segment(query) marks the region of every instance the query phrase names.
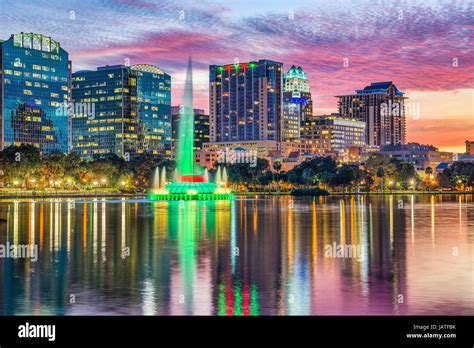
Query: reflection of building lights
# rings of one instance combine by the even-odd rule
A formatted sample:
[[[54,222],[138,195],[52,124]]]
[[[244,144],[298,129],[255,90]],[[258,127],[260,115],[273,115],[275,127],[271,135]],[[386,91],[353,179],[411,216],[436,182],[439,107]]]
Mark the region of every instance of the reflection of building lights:
[[[13,183],[14,185],[18,185],[20,183],[18,181],[14,181]]]
[[[106,183],[107,181],[108,180],[104,178],[102,179],[101,180],[102,183]]]
[[[35,183],[37,181],[33,178],[29,180],[31,183]]]
[[[258,293],[256,285],[244,283],[243,285],[239,284],[234,284],[230,281],[226,281],[225,283],[220,283],[218,287],[218,315],[229,315],[231,316],[236,315],[253,316],[259,314]]]
[[[98,183],[99,182],[95,181],[94,180],[93,185],[97,185]]]

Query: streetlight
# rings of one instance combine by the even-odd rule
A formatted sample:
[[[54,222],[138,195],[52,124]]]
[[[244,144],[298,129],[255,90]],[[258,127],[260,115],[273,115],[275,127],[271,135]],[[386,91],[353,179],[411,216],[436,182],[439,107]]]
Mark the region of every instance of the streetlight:
[[[36,181],[34,178],[30,178],[32,179],[29,179],[29,182],[34,185]]]

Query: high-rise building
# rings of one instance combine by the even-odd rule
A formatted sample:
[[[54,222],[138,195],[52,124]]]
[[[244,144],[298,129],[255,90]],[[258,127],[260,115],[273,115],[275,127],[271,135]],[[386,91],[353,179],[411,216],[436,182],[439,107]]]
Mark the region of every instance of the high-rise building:
[[[140,136],[143,140],[142,148],[140,152],[143,151],[169,158],[171,157],[171,141],[171,77],[161,69],[153,65],[139,64],[131,67],[132,73],[137,79],[137,98],[138,114],[139,132]]]
[[[209,134],[210,128],[209,119],[209,115],[206,115],[204,109],[194,109],[194,150],[197,151],[202,150],[203,144],[209,142]],[[178,129],[179,123],[181,106],[171,106],[172,118],[172,133],[173,153],[175,154],[176,150]]]
[[[267,140],[282,141],[283,84],[282,63],[268,60],[260,60],[242,64],[216,65],[210,65],[210,142]]]
[[[72,76],[72,100],[74,104],[93,105],[95,113],[75,112],[72,118],[72,150],[84,157],[90,157],[101,154],[114,153],[121,157],[135,157],[138,152],[138,137],[136,77],[132,75],[130,69],[122,65],[98,67],[96,71],[77,71]]]
[[[347,118],[336,115],[323,115],[308,118],[304,123],[302,135],[308,142],[311,148],[311,152],[323,155],[333,155],[343,160],[350,161],[349,150],[355,147],[363,148],[366,144],[366,127],[365,122],[351,118]]]
[[[465,140],[467,141],[465,141],[466,149],[466,154],[470,155],[474,155],[474,141]]]
[[[70,119],[67,109],[70,97],[70,76],[71,64],[68,58],[68,52],[63,49],[58,42],[44,35],[32,33],[13,34],[9,39],[0,42],[0,149],[13,145],[31,144],[39,148],[44,153],[56,151],[67,152],[69,148]]]
[[[296,67],[293,65],[285,75],[284,78],[284,89],[283,96],[284,100],[283,119],[283,140],[299,139],[301,135],[301,128],[305,120],[312,115],[313,110],[312,105],[311,93],[306,74],[300,66]]]
[[[339,100],[338,103],[339,113],[344,117],[352,118],[366,122],[366,134],[367,144],[373,146],[377,146],[405,144],[406,140],[406,116],[404,102],[406,98],[402,92],[390,81],[373,83],[362,90],[357,90],[355,94],[338,96]]]
[[[171,77],[155,66],[141,64],[130,67],[120,65],[100,67],[95,71],[79,71],[73,74],[72,81],[72,98],[74,105],[92,105],[93,107],[76,108],[72,120],[72,134],[73,150],[86,158],[98,154],[114,153],[121,157],[128,158],[134,158],[145,152],[170,157],[171,153]],[[82,112],[85,108],[94,112]]]

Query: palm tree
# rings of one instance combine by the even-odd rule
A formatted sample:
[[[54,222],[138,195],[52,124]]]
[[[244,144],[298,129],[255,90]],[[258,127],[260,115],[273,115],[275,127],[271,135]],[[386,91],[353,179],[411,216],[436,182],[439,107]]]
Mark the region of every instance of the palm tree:
[[[273,163],[273,168],[277,173],[277,179],[279,183],[280,179],[279,173],[282,167],[282,164],[280,160],[278,160]],[[274,178],[273,181],[275,181]]]
[[[275,171],[277,171],[278,174],[282,167],[281,161],[277,160],[279,161],[275,161],[273,164],[273,167]]]

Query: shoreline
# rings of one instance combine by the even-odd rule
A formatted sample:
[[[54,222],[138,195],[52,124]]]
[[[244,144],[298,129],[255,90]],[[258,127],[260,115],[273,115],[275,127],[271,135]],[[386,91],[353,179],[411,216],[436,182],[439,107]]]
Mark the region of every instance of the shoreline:
[[[90,198],[99,197],[103,198],[110,197],[123,197],[140,198],[147,197],[149,193],[125,193],[118,191],[78,191],[38,192],[35,193],[27,191],[12,191],[3,192],[0,189],[0,199],[29,199],[66,198]],[[382,195],[409,195],[413,194],[417,195],[436,194],[459,194],[463,195],[474,194],[474,191],[447,191],[445,190],[429,191],[396,190],[380,192],[375,191],[371,192],[329,192],[329,196],[364,196],[369,195],[373,196]],[[259,191],[257,192],[236,192],[234,193],[236,197],[271,196],[292,196],[290,191],[276,192],[265,192]],[[292,197],[318,197],[323,195],[305,196],[295,195]]]

